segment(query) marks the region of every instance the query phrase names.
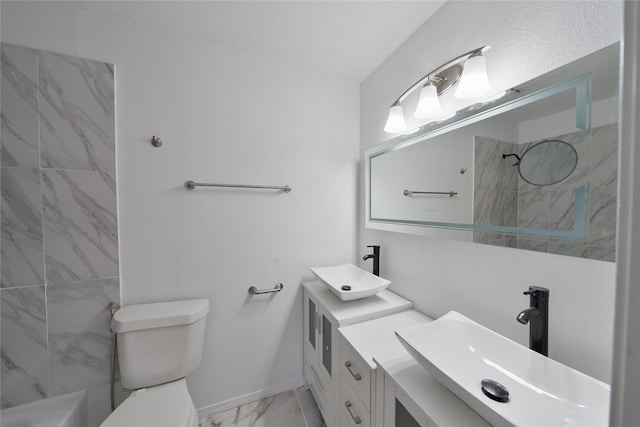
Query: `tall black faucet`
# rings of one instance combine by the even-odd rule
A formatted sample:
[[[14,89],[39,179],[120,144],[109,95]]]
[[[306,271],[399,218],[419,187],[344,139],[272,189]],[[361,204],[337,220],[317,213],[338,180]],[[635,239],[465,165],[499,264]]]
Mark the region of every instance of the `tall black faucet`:
[[[373,248],[373,254],[364,255],[363,260],[366,260],[370,258],[373,258],[373,274],[377,276],[379,276],[379,270],[380,250],[380,246],[378,245],[373,245],[369,246],[366,247],[370,248]]]
[[[530,295],[530,308],[523,310],[517,315],[516,320],[523,324],[530,323],[530,335],[529,344],[531,349],[548,357],[548,312],[549,290],[545,288],[536,286],[530,286],[528,291],[524,291],[524,295]]]

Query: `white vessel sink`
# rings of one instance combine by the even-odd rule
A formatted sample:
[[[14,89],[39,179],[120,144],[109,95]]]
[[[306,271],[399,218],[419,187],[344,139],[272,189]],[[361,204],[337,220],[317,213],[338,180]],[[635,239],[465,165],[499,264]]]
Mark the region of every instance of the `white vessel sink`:
[[[452,311],[430,323],[396,330],[396,335],[411,355],[437,379],[490,423],[495,426],[607,426],[608,422],[610,386],[535,352],[476,323],[457,312]],[[484,379],[495,380],[509,390],[509,400],[505,402],[494,401],[483,393],[480,382]]]
[[[391,282],[387,280],[374,275],[351,264],[350,263],[335,266],[311,268],[312,272],[337,296],[343,301],[348,301],[360,299],[373,295],[388,287]],[[344,286],[350,286],[350,290],[343,289]]]

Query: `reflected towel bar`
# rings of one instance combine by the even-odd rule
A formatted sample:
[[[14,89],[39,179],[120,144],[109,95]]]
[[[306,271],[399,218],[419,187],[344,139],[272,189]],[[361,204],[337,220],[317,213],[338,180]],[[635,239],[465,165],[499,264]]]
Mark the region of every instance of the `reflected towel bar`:
[[[409,196],[413,194],[419,194],[440,195],[448,195],[449,197],[453,197],[459,193],[453,191],[445,192],[424,191],[416,191],[404,190],[403,194],[406,196]]]
[[[276,283],[275,287],[273,289],[259,290],[254,286],[251,286],[248,290],[249,294],[255,295],[260,294],[262,294],[280,292],[283,288],[284,287],[282,283]]]
[[[216,187],[233,188],[240,188],[263,189],[270,189],[281,190],[288,193],[293,189],[287,185],[283,186],[271,186],[251,185],[231,184],[209,183],[198,183],[190,180],[185,182],[185,187],[190,190],[194,189],[198,186]]]

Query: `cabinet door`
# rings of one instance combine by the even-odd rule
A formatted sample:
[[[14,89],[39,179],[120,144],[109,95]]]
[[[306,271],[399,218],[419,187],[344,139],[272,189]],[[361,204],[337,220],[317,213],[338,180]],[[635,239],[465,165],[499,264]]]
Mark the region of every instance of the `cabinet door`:
[[[421,426],[417,419],[407,410],[400,400],[396,398],[395,403],[395,426],[398,427],[421,427]]]
[[[339,335],[335,319],[329,315],[323,306],[320,306],[318,319],[319,325],[319,332],[317,345],[318,347],[318,367],[320,378],[324,384],[331,388],[336,393],[339,389],[340,370],[339,367]]]
[[[333,338],[332,324],[328,317],[322,312],[321,320],[322,324],[322,338],[321,361],[323,366],[331,378],[332,376],[332,369],[333,365],[332,361],[333,347]]]
[[[384,427],[438,427],[434,425],[430,426],[427,416],[409,396],[401,388],[397,387],[395,383],[388,375],[384,375],[384,398],[383,421]]]
[[[304,343],[305,352],[307,357],[311,356],[312,360],[317,363],[318,358],[319,330],[318,318],[319,314],[319,308],[317,300],[307,291],[305,289],[304,296]]]

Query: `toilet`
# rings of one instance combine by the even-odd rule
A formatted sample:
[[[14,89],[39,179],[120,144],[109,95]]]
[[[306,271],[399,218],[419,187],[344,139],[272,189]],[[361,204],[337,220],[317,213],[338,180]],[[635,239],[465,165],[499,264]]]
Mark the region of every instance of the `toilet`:
[[[206,316],[209,310],[209,303],[207,299],[190,300],[126,306],[117,311],[112,319],[111,328],[117,335],[119,363],[122,387],[133,390],[130,396],[110,414],[100,427],[197,427],[198,423],[197,411],[187,389],[185,376],[195,370],[201,362]]]

